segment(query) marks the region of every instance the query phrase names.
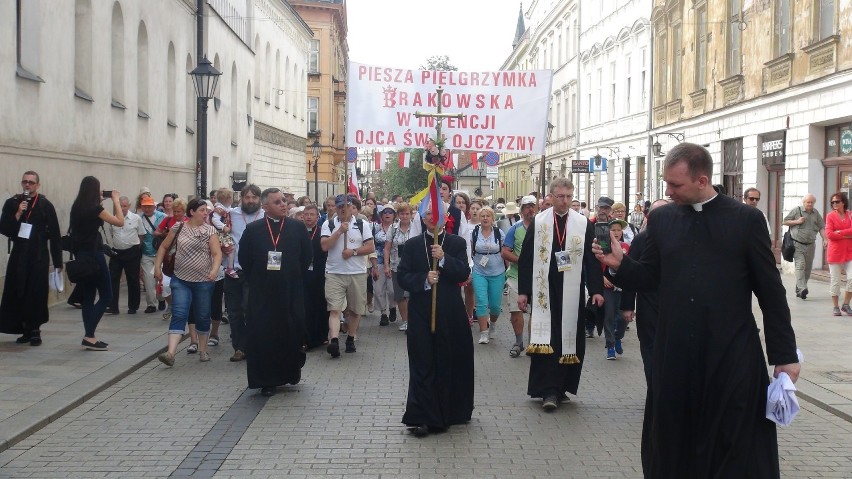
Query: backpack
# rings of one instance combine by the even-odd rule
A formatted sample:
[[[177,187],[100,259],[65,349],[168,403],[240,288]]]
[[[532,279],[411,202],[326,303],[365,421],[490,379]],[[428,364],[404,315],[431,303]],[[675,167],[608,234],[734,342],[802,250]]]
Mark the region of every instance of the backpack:
[[[474,228],[472,233],[471,244],[471,254],[472,256],[476,254],[476,242],[477,244],[480,229],[480,225],[476,224]],[[499,228],[495,226],[491,227],[497,241],[499,250],[502,250],[502,234]]]
[[[363,220],[359,218],[356,218],[356,221],[355,226],[363,238]],[[332,218],[330,226],[330,230],[333,232],[336,227],[336,223],[337,217],[335,216],[336,217]]]

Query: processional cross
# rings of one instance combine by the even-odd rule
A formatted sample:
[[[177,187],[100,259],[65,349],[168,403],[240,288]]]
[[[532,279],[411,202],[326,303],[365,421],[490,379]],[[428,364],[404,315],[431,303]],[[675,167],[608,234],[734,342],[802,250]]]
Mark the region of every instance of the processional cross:
[[[430,171],[430,176],[433,176],[436,185],[440,185],[446,158],[444,157],[445,151],[443,147],[444,140],[441,133],[442,121],[447,118],[464,118],[466,114],[460,113],[442,113],[442,104],[443,90],[442,86],[438,86],[437,91],[437,113],[426,113],[418,111],[414,113],[415,118],[429,117],[435,119],[436,129],[436,138],[434,142],[438,148],[437,155],[430,156],[435,163],[427,164],[426,161],[427,154],[424,154],[424,168]],[[432,299],[431,330],[433,334],[436,329],[436,319],[437,283],[432,288]],[[433,218],[435,225],[433,233],[434,242],[433,245],[438,245],[439,228],[440,218]],[[437,271],[438,266],[438,262],[433,256],[431,268],[432,271]]]

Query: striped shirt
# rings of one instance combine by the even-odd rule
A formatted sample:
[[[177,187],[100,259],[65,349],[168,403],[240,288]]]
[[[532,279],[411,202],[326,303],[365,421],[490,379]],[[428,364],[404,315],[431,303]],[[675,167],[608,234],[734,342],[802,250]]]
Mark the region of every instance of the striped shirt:
[[[215,229],[210,224],[204,224],[194,228],[188,223],[184,223],[176,238],[177,244],[177,251],[175,257],[175,276],[184,281],[191,282],[204,282],[209,281],[208,276],[212,268],[212,258],[209,244],[210,238],[215,233]]]

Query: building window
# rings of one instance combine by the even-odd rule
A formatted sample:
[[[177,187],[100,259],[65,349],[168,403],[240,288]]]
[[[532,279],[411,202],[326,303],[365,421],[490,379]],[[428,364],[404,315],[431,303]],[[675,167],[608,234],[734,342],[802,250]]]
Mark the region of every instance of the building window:
[[[790,52],[790,43],[791,39],[790,30],[790,0],[777,0],[775,7],[774,18],[773,35],[775,55],[776,58],[786,54]]]
[[[698,8],[696,16],[698,22],[696,28],[696,57],[694,88],[695,91],[705,89],[706,85],[707,51],[708,20],[706,3]]]
[[[231,72],[230,104],[231,122],[231,143],[235,146],[238,142],[239,125],[238,104],[238,88],[237,69],[236,62],[233,62]]]
[[[318,131],[318,119],[319,97],[308,97],[308,131]]]
[[[256,35],[254,52],[255,56],[255,65],[254,80],[255,88],[254,95],[256,99],[260,100],[260,94],[259,90],[261,85],[260,79],[261,77],[260,42],[259,35]]]
[[[575,135],[577,130],[576,119],[577,97],[576,93],[572,92],[571,97],[570,109],[569,114],[569,135]]]
[[[263,82],[264,92],[263,97],[265,104],[270,105],[271,103],[272,77],[272,68],[273,68],[271,52],[271,44],[267,41],[265,52],[265,60],[264,64],[265,70],[265,74],[261,81]]]
[[[281,81],[281,58],[280,50],[276,50],[276,54],[274,76],[273,94],[275,98],[274,104],[276,108],[280,108],[280,99],[283,92],[283,87]]]
[[[682,23],[677,23],[672,26],[672,46],[671,91],[670,100],[675,100],[680,99],[682,95],[681,88],[683,50],[682,43]]]
[[[727,77],[741,74],[741,32],[745,24],[742,19],[742,0],[728,0],[728,23],[727,28],[728,32],[728,36],[726,44],[727,52],[726,59],[727,73]]]
[[[92,17],[91,0],[77,0],[75,6],[75,29],[74,33],[75,47],[74,70],[75,94],[79,97],[91,100],[92,87]],[[144,28],[144,24],[140,24],[140,29]],[[147,35],[145,39],[147,43]]]
[[[743,190],[743,143],[742,138],[723,141],[723,183],[728,195],[734,198],[741,198]]]
[[[558,44],[558,64],[561,66],[563,63],[563,50],[562,35],[561,30],[558,36],[557,46]]]
[[[595,95],[595,117],[597,122],[600,123],[602,120],[602,93],[603,79],[602,68],[597,68],[597,85]]]
[[[124,50],[124,39],[123,18],[122,9],[117,1],[113,6],[112,12],[111,47],[111,95],[113,106],[124,108],[124,84],[125,72],[124,63],[125,59]]]
[[[167,121],[169,125],[176,126],[176,90],[177,86],[176,73],[176,64],[175,49],[173,44],[171,41],[168,46],[167,69],[167,82],[166,86],[167,92]]]
[[[629,54],[626,58],[626,71],[625,94],[625,105],[626,109],[625,113],[629,115],[632,111],[632,58]]]
[[[616,116],[616,66],[615,62],[611,62],[610,67],[610,119],[614,119]]]
[[[197,97],[194,91],[194,86],[190,75],[185,75],[185,110],[186,131],[192,134],[195,130],[195,116],[198,102]],[[192,71],[195,67],[191,55],[187,54],[185,62],[185,71],[188,72]]]
[[[44,82],[37,74],[40,69],[40,27],[43,23],[40,13],[40,2],[31,0],[16,0],[16,44],[17,72],[18,76],[32,80]]]
[[[814,0],[814,32],[815,40],[819,41],[835,34],[835,20],[836,0]]]
[[[319,57],[320,45],[319,40],[311,40],[309,58],[309,73],[315,74],[319,73]]]
[[[647,94],[646,73],[647,69],[646,56],[646,49],[643,48],[641,51],[641,74],[640,78],[641,100],[641,104],[643,109],[647,107]]]
[[[659,105],[666,103],[666,95],[668,88],[668,71],[667,48],[667,35],[664,33],[658,35],[656,47],[657,48],[656,57],[659,62],[656,69],[657,73],[656,83],[657,89],[654,91],[656,102]]]
[[[137,107],[138,115],[143,118],[147,118],[149,110],[148,100],[149,80],[148,64],[149,60],[147,30],[144,23],[140,21],[138,29],[137,40]]]
[[[591,123],[592,119],[592,78],[591,74],[587,74],[586,85],[588,85],[587,104],[587,113],[586,117]]]
[[[825,157],[830,158],[852,155],[852,123],[830,127],[826,129]]]

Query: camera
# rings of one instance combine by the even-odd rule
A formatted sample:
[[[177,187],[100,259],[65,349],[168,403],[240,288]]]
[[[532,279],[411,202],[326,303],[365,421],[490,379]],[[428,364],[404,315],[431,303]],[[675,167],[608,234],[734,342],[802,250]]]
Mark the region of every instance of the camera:
[[[103,198],[106,199],[111,198],[112,196],[113,191],[111,190],[103,190],[102,193]]]
[[[611,246],[610,227],[609,223],[595,223],[595,236],[597,240],[598,244],[601,248],[603,253],[607,254],[612,252]]]

